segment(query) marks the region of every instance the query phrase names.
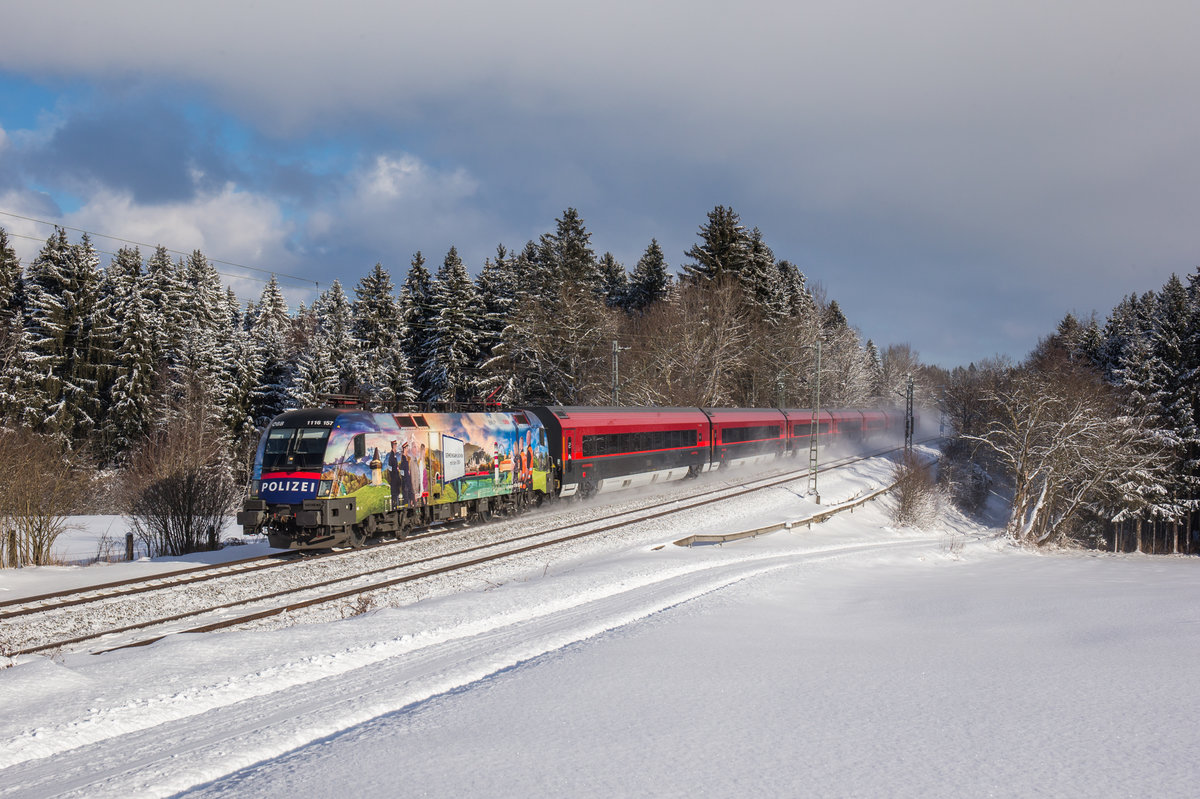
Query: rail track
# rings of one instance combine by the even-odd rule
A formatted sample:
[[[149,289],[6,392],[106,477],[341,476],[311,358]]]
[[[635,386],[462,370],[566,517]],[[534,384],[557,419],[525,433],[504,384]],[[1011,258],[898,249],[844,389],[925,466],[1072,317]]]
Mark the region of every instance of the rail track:
[[[427,534],[408,538],[405,547],[385,546],[299,558],[268,556],[190,570],[141,581],[123,581],[85,590],[10,601],[0,607],[12,607],[0,619],[11,619],[5,646],[9,655],[80,650],[96,652],[151,643],[171,634],[227,629],[274,616],[381,591],[451,573],[464,572],[490,562],[518,556],[789,483],[808,475],[807,467],[667,498],[656,497],[648,507],[623,510],[582,521],[569,521],[511,535],[505,522],[466,528],[476,538],[492,539],[461,544],[454,536]],[[834,460],[820,468],[823,472],[893,452],[896,448]],[[537,516],[518,517],[525,527]],[[275,579],[286,572],[288,579]]]

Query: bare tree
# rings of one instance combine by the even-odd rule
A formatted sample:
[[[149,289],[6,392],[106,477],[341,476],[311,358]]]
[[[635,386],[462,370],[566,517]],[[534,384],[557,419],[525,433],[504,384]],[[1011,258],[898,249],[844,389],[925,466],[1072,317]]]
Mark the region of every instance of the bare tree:
[[[5,478],[0,494],[0,566],[42,565],[51,561],[53,543],[67,528],[67,518],[80,492],[81,479],[66,459],[63,449],[51,439],[23,429],[17,430],[0,429],[0,460],[5,466]]]
[[[993,411],[982,433],[963,436],[986,446],[1011,477],[1013,485],[1012,511],[1007,527],[1008,536],[1021,543],[1038,546],[1061,543],[1080,511],[1112,504],[1113,488],[1129,480],[1148,481],[1166,465],[1163,455],[1143,420],[1121,415],[1109,390],[1090,374],[1063,367],[1051,373],[1028,368],[1013,373],[1009,382],[983,396]]]
[[[935,478],[933,463],[922,463],[912,456],[906,456],[893,469],[894,493],[897,503],[892,513],[892,521],[900,527],[920,527],[935,522],[942,506],[944,495]]]
[[[737,291],[731,290],[732,282],[712,282],[682,286],[672,300],[657,304],[645,316],[631,320],[639,347],[630,353],[628,379],[622,393],[630,403],[657,405],[712,406],[740,404],[738,381],[748,362],[753,327],[741,311],[741,298]]]
[[[219,548],[219,533],[241,492],[232,476],[229,440],[208,410],[212,408],[201,393],[184,402],[168,424],[148,437],[133,458],[125,474],[123,501],[134,531],[153,554],[176,555]]]

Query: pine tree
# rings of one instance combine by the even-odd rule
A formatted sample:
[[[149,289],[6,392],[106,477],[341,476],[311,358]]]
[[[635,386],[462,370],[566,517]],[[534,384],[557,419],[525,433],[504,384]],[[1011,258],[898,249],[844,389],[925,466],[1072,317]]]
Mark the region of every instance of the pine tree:
[[[401,409],[412,407],[416,400],[410,365],[399,338],[387,349],[382,351],[378,360],[377,385],[377,402],[379,407]]]
[[[0,367],[0,422],[0,427],[6,423],[24,423],[27,403],[33,400],[30,393],[37,382],[37,371],[29,357],[33,355],[24,327],[25,299],[21,265],[14,250],[10,245],[5,230],[0,227]]]
[[[262,364],[258,382],[251,400],[256,428],[263,429],[271,419],[288,407],[289,390],[292,371],[292,358],[288,348],[288,338],[291,331],[291,322],[288,307],[274,274],[265,286],[258,304],[258,314],[249,336],[261,354]]]
[[[498,403],[517,403],[530,396],[529,387],[533,361],[529,359],[529,345],[536,333],[534,326],[535,309],[553,303],[552,295],[546,293],[553,282],[540,262],[538,248],[533,241],[528,241],[521,252],[510,258],[503,246],[497,247],[497,259],[491,270],[485,269],[479,280],[489,289],[480,292],[485,303],[484,331],[490,331],[481,345],[480,360],[485,362],[478,394]]]
[[[611,252],[606,252],[599,261],[598,268],[600,276],[600,286],[601,294],[606,305],[611,308],[625,309],[629,290],[629,280],[623,265],[619,263]]]
[[[671,279],[663,252],[656,239],[652,239],[635,267],[629,282],[628,300],[626,306],[627,310],[634,313],[643,313],[651,306],[665,299],[670,289]]]
[[[694,281],[719,281],[729,278],[741,278],[746,271],[750,255],[750,239],[737,213],[724,206],[716,206],[708,215],[708,222],[697,231],[702,242],[693,246],[684,254],[694,261],[683,265],[684,278]]]
[[[805,276],[796,265],[786,260],[781,260],[776,263],[780,284],[783,288],[786,300],[787,314],[792,320],[803,320],[815,317],[816,302],[807,285]]]
[[[338,376],[323,337],[317,335],[313,339],[312,346],[300,352],[296,363],[294,377],[288,390],[289,406],[295,408],[305,408],[320,407],[324,404],[323,396],[336,392]]]
[[[495,259],[487,259],[476,281],[476,290],[484,309],[484,323],[482,327],[481,345],[488,357],[493,346],[499,341],[511,310],[517,299],[518,281],[514,269],[515,259],[511,258],[502,243],[497,246]]]
[[[756,227],[749,233],[744,269],[740,277],[747,307],[766,321],[772,324],[780,322],[787,316],[788,308],[787,287],[779,281],[780,271],[773,252],[766,243],[760,230]]]
[[[179,331],[169,334],[171,359],[169,363],[169,405],[178,406],[180,400],[193,392],[195,385],[203,386],[209,409],[216,417],[210,421],[216,423],[226,416],[226,406],[231,388],[229,381],[232,354],[230,349],[232,329],[228,315],[227,299],[221,285],[219,274],[199,250],[173,265],[169,289],[181,307],[173,313],[174,323],[180,326]]]
[[[401,317],[406,334],[402,343],[409,367],[413,374],[415,396],[422,402],[434,402],[434,391],[427,381],[427,369],[424,361],[431,349],[431,343],[435,334],[436,310],[432,277],[425,265],[426,261],[422,253],[418,250],[412,257],[408,274],[400,292]]]
[[[129,411],[130,398],[126,392],[146,388],[146,404],[152,402],[155,362],[153,356],[153,342],[147,329],[149,311],[141,289],[142,261],[137,247],[122,247],[104,272],[100,286],[96,314],[108,323],[108,345],[111,355],[107,378],[99,388],[100,395],[105,399],[106,413],[101,429],[101,451],[106,460],[113,463],[139,434],[126,432],[125,416]],[[128,373],[123,370],[130,360],[138,361],[140,356],[129,353],[128,349],[139,351],[144,347],[151,348],[145,355],[145,374],[130,382]]]
[[[599,295],[602,290],[602,282],[597,261],[590,243],[590,235],[576,209],[568,208],[556,222],[556,231],[552,234],[545,234],[541,237],[537,252],[537,259],[543,275],[550,280],[549,285],[539,287],[545,296],[552,296],[558,286],[566,285],[577,291],[589,290]]]
[[[437,314],[423,362],[424,371],[422,383],[429,388],[429,401],[436,403],[448,403],[469,401],[478,382],[474,369],[478,356],[479,328],[483,315],[483,310],[474,286],[455,247],[450,247],[433,285],[434,306]]]
[[[184,336],[185,322],[189,314],[184,284],[179,269],[166,249],[160,245],[146,262],[145,295],[151,310],[151,324],[154,335],[156,358],[162,370],[167,371],[175,364]]]
[[[15,251],[10,244],[5,229],[0,226],[0,335],[21,317],[24,307],[24,293],[21,265]]]
[[[1148,335],[1138,335],[1130,339],[1122,354],[1120,363],[1113,371],[1115,383],[1124,393],[1125,418],[1141,420],[1141,424],[1152,432],[1150,437],[1169,448],[1174,445],[1172,432],[1164,426],[1162,414],[1163,384],[1163,364],[1155,355]],[[1140,519],[1157,516],[1163,513],[1167,495],[1158,475],[1147,475],[1145,480],[1136,475],[1127,475],[1114,487],[1114,498],[1120,507],[1107,509],[1107,515],[1113,519],[1132,518]]]
[[[827,334],[836,333],[849,327],[848,321],[836,300],[832,300],[827,307],[823,316],[822,324],[823,328]]]
[[[869,389],[869,399],[877,402],[890,400],[888,388],[885,381],[882,362],[877,348],[872,339],[868,339],[865,349],[864,357],[868,373]]]
[[[322,294],[315,306],[318,324],[318,339],[328,356],[334,377],[331,393],[349,395],[357,392],[359,370],[359,344],[353,333],[353,310],[339,280],[335,279],[329,289]]]
[[[1161,374],[1156,382],[1160,384],[1159,405],[1164,430],[1163,443],[1169,447],[1175,459],[1174,479],[1169,489],[1185,505],[1185,498],[1200,497],[1200,475],[1193,474],[1188,467],[1190,452],[1200,441],[1199,419],[1194,415],[1198,390],[1189,359],[1188,351],[1190,332],[1194,312],[1192,298],[1177,276],[1173,273],[1160,293],[1150,339],[1154,360],[1161,367]],[[1166,514],[1175,519],[1183,515],[1182,504]]]
[[[116,350],[115,377],[109,392],[109,406],[104,433],[108,457],[113,461],[129,455],[134,445],[150,431],[156,404],[154,351],[148,302],[144,299],[140,283],[135,280],[121,289],[122,307],[118,324],[120,336]]]
[[[102,346],[96,328],[96,306],[100,281],[97,257],[86,234],[79,245],[70,245],[64,229],[57,228],[30,267],[27,285],[27,322],[36,358],[48,369],[40,391],[48,403],[36,428],[58,437],[69,447],[86,439],[97,423],[100,410],[98,391]]]
[[[414,398],[410,368],[403,347],[406,333],[398,304],[393,296],[394,285],[388,272],[378,262],[371,272],[360,280],[355,289],[356,297],[354,304],[355,336],[360,341],[362,372],[360,383],[368,402],[376,407],[396,407],[398,403],[412,402]]]
[[[264,355],[247,331],[239,325],[231,328],[229,351],[231,355],[227,377],[227,392],[223,398],[222,409],[222,423],[229,432],[236,452],[243,454],[242,471],[248,471],[250,464],[246,463],[245,456],[253,457],[253,452],[258,440],[257,412],[256,401],[264,367]],[[236,297],[231,303],[236,311]]]
[[[38,351],[32,337],[23,325],[17,323],[12,326],[10,338],[0,346],[0,426],[36,428],[43,422],[45,409],[49,403],[46,388],[53,358]]]

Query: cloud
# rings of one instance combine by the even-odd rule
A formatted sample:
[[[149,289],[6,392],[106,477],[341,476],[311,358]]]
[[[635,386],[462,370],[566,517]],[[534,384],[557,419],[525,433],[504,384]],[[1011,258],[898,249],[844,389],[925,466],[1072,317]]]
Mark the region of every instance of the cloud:
[[[1028,330],[1051,324],[1069,307],[1108,309],[1125,291],[1150,289],[1195,262],[1194,215],[1200,204],[1200,166],[1192,152],[1200,131],[1200,51],[1191,39],[1200,22],[1200,4],[1176,0],[1136,4],[1099,0],[1086,7],[1005,0],[811,3],[616,0],[596,7],[528,0],[503,3],[460,0],[434,4],[211,2],[184,6],[136,0],[47,0],[6,10],[5,29],[16,32],[0,51],[0,67],[45,80],[84,77],[118,102],[61,122],[33,170],[80,176],[79,193],[124,192],[141,206],[191,204],[199,194],[219,197],[226,182],[276,203],[295,264],[359,274],[377,259],[399,272],[418,247],[434,262],[453,243],[474,267],[498,240],[515,247],[545,231],[568,204],[580,208],[597,245],[631,264],[654,236],[675,265],[714,204],[733,205],[748,223],[760,226],[774,250],[819,280],[879,343],[905,338],[906,321],[891,318],[891,301],[915,280],[933,301],[989,309],[1017,297],[1025,317],[1007,328],[987,311],[970,314],[964,340],[1014,351],[1032,346]],[[167,101],[154,113],[158,91],[197,97],[248,131],[232,153],[220,130],[192,127],[193,118]],[[306,145],[344,139],[350,143],[328,171],[306,161]],[[11,145],[0,153],[0,189],[12,186],[13,151],[34,152]],[[913,341],[924,354],[951,360],[959,353]]]
[[[482,232],[496,229],[496,222],[476,206],[479,183],[462,166],[441,170],[410,153],[376,153],[338,183],[336,192],[310,214],[304,232],[310,260],[334,258],[337,269],[350,269],[361,275],[376,261],[382,262],[400,280],[407,271],[411,254],[423,249],[428,260],[435,262],[451,245],[467,240],[474,242]]]

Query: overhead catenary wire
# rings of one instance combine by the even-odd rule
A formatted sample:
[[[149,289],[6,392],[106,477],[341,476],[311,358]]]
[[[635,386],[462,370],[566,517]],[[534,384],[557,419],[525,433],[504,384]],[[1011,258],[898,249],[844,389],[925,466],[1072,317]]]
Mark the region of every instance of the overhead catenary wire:
[[[251,281],[264,284],[269,283],[268,279],[254,275],[248,275],[232,273],[219,270],[215,270],[218,275],[226,278]],[[7,236],[11,238],[19,238],[37,242],[45,241],[39,237],[26,235],[10,231],[6,231]],[[96,253],[116,258],[118,254],[110,251],[97,248],[93,248]],[[315,282],[310,280],[305,279],[305,282]]]
[[[1,215],[62,229],[120,242],[143,248],[156,249],[161,246],[167,252],[185,257],[192,254],[184,251],[163,246],[146,243],[50,221],[36,218],[0,209]],[[210,263],[219,264],[289,279],[303,283],[311,283],[319,288],[319,283],[311,279],[263,268],[250,266],[222,259],[205,256]],[[219,272],[222,276],[268,282],[263,278]],[[40,242],[39,238],[8,231],[8,235]],[[116,253],[98,250],[96,251],[115,257]]]

